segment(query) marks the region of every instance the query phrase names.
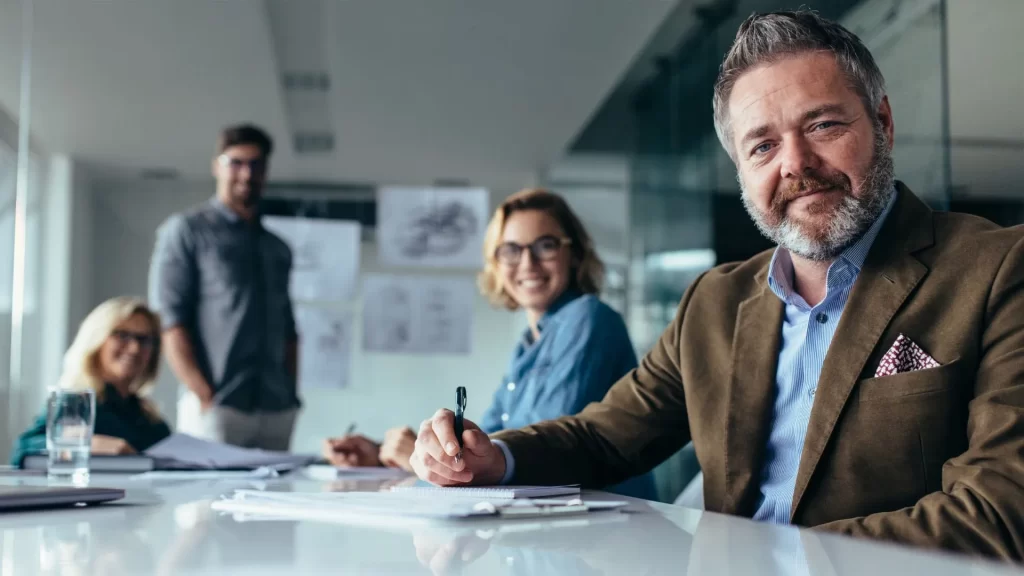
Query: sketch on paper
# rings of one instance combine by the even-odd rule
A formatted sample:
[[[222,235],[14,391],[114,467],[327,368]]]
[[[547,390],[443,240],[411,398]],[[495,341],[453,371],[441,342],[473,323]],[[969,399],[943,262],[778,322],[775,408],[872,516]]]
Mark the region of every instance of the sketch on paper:
[[[376,295],[376,315],[379,320],[373,323],[375,329],[374,340],[378,342],[381,349],[388,350],[400,350],[408,347],[412,341],[412,314],[411,295],[407,290],[395,285],[385,285]]]
[[[299,305],[295,309],[296,328],[300,336],[299,378],[301,390],[309,387],[324,388],[346,388],[349,383],[349,378],[352,332],[353,325],[351,313],[328,309]]]
[[[470,352],[473,306],[475,299],[472,279],[421,276],[370,275],[364,279],[363,345],[365,351],[392,353],[429,353],[466,354]]]
[[[280,237],[291,247],[293,261],[289,292],[294,301],[348,301],[354,299],[360,264],[360,227],[357,222],[349,221],[268,216],[262,219],[263,226]]]
[[[488,211],[489,197],[486,189],[472,188],[426,188],[393,187],[380,189],[378,193],[378,240],[379,258],[383,264],[399,266],[477,268],[481,263],[481,255]]]

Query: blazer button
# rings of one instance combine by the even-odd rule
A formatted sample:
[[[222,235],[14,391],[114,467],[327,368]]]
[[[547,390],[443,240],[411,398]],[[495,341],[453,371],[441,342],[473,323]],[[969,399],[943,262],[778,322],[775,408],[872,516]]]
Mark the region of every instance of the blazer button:
[[[513,382],[509,382],[507,385],[507,390],[510,391],[514,391],[516,387],[516,384]]]

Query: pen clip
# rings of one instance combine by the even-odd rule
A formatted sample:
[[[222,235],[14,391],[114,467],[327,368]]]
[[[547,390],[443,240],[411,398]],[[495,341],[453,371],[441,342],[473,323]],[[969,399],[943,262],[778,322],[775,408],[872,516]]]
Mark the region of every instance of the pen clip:
[[[456,464],[461,460],[461,449],[463,445],[464,420],[464,416],[467,400],[467,396],[465,387],[459,385],[456,392],[456,407],[455,414],[454,431],[460,448],[460,452],[455,457]]]

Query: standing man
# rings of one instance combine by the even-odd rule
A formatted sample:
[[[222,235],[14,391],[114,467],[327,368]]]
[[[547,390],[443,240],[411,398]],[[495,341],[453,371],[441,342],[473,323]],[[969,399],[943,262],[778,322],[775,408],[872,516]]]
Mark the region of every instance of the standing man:
[[[721,69],[714,95],[714,121],[719,138],[737,167],[743,198],[752,219],[778,247],[743,262],[722,265],[702,275],[685,293],[674,321],[639,366],[581,413],[488,437],[466,420],[463,438],[455,438],[452,412],[443,410],[422,424],[410,462],[420,477],[438,484],[492,483],[605,485],[648,471],[692,439],[705,476],[704,499],[707,510],[863,537],[1019,560],[1024,554],[1024,228],[1005,229],[975,216],[933,211],[893,176],[894,119],[881,73],[865,44],[845,28],[808,11],[753,15],[743,23]]]
[[[187,389],[179,402],[178,430],[201,437],[241,446],[288,451],[300,403],[297,393],[297,337],[288,289],[292,258],[288,245],[261,226],[259,204],[273,146],[271,138],[259,128],[245,125],[228,127],[221,134],[211,169],[216,180],[216,196],[205,204],[170,217],[159,229],[150,272],[150,300],[163,319],[163,346],[171,369]]]

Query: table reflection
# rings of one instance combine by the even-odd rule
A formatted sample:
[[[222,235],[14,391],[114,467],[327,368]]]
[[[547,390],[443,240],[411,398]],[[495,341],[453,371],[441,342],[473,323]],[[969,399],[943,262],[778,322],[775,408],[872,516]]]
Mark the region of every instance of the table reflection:
[[[152,573],[154,564],[152,545],[147,538],[147,527],[152,514],[144,511],[133,511],[132,515],[121,513],[101,515],[80,521],[60,521],[40,526],[34,530],[38,536],[38,549],[29,545],[15,549],[15,553],[36,549],[38,554],[38,573],[50,576],[82,576],[94,574],[137,574]],[[103,533],[108,537],[98,537]],[[112,539],[109,534],[117,534]]]
[[[173,515],[176,531],[172,541],[160,559],[157,574],[168,575],[195,571],[212,566],[220,566],[224,568],[290,566],[295,562],[296,537],[295,532],[297,522],[288,520],[223,516],[211,508],[212,500],[201,500],[175,506]]]
[[[479,572],[514,575],[559,574],[582,576],[605,574],[678,574],[687,566],[691,536],[677,525],[650,511],[637,510],[638,504],[631,513],[599,512],[583,516],[544,521],[516,520],[489,523],[485,528],[461,527],[430,527],[414,531],[412,537],[418,561],[434,575],[442,575]],[[644,547],[634,545],[636,536],[644,539]]]

